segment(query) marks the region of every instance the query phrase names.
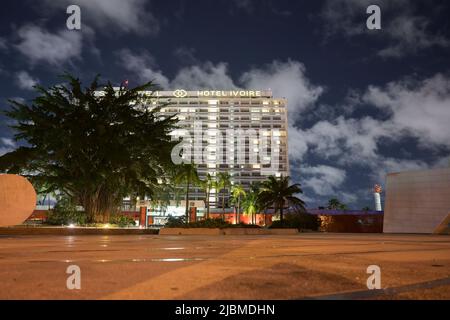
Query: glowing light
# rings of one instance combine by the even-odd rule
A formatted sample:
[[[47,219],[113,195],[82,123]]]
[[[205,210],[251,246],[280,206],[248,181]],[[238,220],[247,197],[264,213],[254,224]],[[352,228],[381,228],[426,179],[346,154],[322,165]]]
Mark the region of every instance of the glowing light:
[[[375,185],[373,189],[375,194],[376,193],[381,193],[382,191],[382,187],[380,185],[376,184]]]

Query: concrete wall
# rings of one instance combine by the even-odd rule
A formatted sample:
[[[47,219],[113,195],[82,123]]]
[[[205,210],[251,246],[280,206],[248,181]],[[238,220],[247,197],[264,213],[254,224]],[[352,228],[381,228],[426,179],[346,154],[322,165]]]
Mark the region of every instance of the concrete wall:
[[[439,169],[391,173],[387,175],[383,231],[386,233],[433,233],[437,227],[441,224],[450,212],[450,168]]]
[[[340,214],[338,215],[319,215],[320,221],[321,219],[320,231],[329,232],[357,233],[383,233],[383,214],[364,214],[358,215],[352,214],[350,215]]]

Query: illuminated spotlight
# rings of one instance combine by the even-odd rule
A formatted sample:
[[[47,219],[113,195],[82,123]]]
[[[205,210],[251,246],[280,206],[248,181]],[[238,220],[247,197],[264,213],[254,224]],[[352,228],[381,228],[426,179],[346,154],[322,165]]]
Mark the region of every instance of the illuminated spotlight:
[[[73,228],[76,226],[72,223],[71,222],[68,226],[68,228]]]

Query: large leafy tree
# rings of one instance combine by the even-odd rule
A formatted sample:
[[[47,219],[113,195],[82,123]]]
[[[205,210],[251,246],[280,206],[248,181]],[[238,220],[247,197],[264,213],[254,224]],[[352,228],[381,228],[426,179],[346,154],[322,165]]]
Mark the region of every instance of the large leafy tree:
[[[286,206],[294,206],[297,210],[301,211],[305,211],[305,202],[295,195],[303,192],[299,184],[294,184],[290,185],[289,182],[290,178],[287,176],[282,176],[278,178],[274,176],[269,176],[267,180],[262,183],[261,193],[259,193],[259,200],[263,208],[273,207],[275,214],[278,212],[280,213],[280,220],[283,221],[283,211]]]
[[[63,77],[67,83],[46,88],[36,85],[38,96],[29,104],[14,101],[10,101],[12,108],[5,113],[14,121],[15,139],[22,142],[23,146],[0,157],[0,171],[23,174],[29,177],[36,186],[46,186],[46,192],[56,191],[67,194],[78,204],[83,206],[89,221],[108,222],[110,214],[118,210],[124,196],[132,194],[151,194],[158,183],[158,178],[164,175],[167,169],[172,166],[170,153],[175,143],[171,141],[170,132],[176,128],[176,120],[172,117],[161,117],[159,113],[160,107],[148,108],[146,101],[154,98],[141,95],[143,90],[154,91],[157,87],[150,82],[134,88],[114,88],[111,83],[101,85],[97,76],[88,87],[84,88],[80,80],[66,73]]]

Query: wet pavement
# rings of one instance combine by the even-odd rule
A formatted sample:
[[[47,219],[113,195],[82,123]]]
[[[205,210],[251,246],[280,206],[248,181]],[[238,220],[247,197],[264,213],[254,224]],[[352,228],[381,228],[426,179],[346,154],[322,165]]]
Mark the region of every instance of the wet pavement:
[[[259,236],[159,236],[155,235],[73,236],[0,236],[0,299],[305,299],[450,299],[450,236],[359,234],[332,234],[307,233],[298,235],[282,236],[269,235]],[[381,290],[368,290],[366,283],[368,277],[367,270],[368,265],[378,265],[381,270]],[[69,275],[65,272],[70,265],[79,266],[81,271],[81,290],[69,290],[65,284]]]

